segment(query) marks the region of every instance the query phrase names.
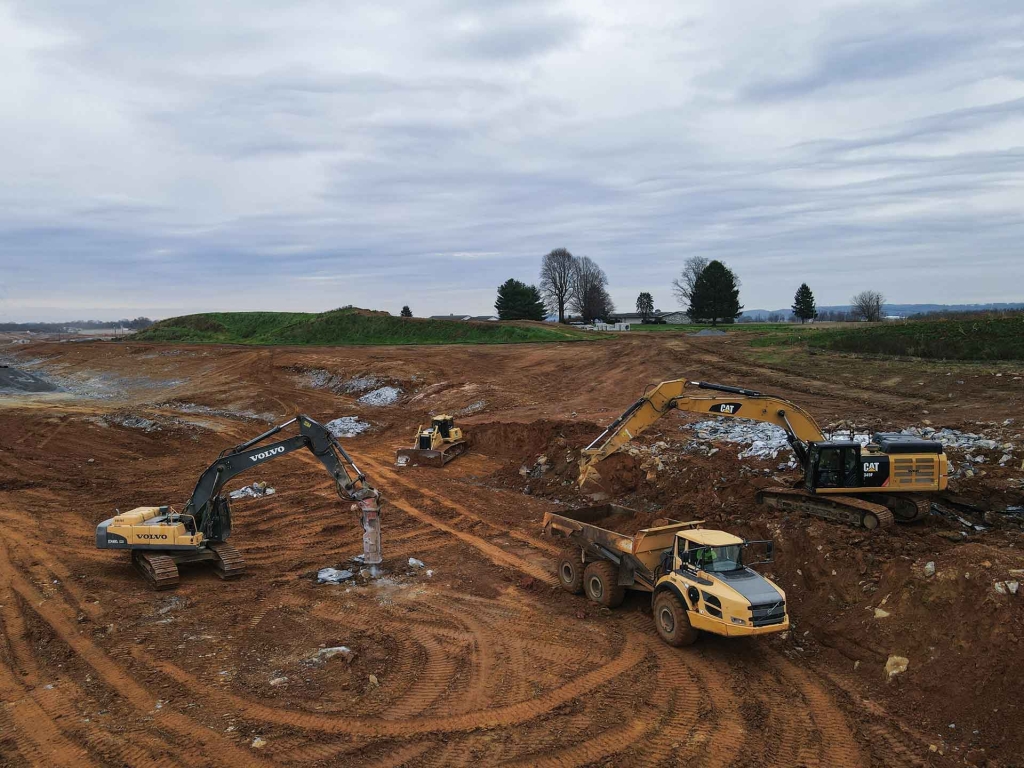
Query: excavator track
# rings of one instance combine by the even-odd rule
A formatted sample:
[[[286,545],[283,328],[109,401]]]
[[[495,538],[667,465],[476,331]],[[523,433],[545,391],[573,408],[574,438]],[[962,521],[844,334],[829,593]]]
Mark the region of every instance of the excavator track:
[[[134,566],[151,585],[157,590],[172,589],[178,587],[179,573],[175,560],[170,556],[153,552],[137,550],[132,553],[132,561]]]
[[[894,494],[883,497],[885,504],[892,512],[898,522],[905,523],[918,521],[930,515],[931,509],[931,500],[925,496],[914,494]]]
[[[233,546],[225,542],[211,543],[208,548],[216,554],[215,569],[218,576],[223,579],[232,579],[237,578],[245,572],[245,562],[240,552]]]
[[[802,489],[763,489],[757,493],[757,502],[782,510],[802,512],[824,519],[870,529],[891,527],[895,521],[893,514],[887,507],[853,497],[837,495],[816,495]]]

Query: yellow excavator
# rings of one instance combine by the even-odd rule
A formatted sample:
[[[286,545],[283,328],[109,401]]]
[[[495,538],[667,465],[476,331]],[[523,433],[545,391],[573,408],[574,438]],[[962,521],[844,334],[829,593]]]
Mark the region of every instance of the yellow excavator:
[[[212,563],[221,579],[240,577],[245,567],[241,554],[226,541],[231,534],[231,513],[228,496],[220,494],[226,482],[242,472],[299,449],[307,449],[321,462],[335,480],[337,492],[342,499],[354,502],[353,509],[359,512],[364,532],[364,564],[375,565],[382,561],[380,543],[380,496],[327,428],[305,415],[300,415],[222,453],[201,475],[191,496],[180,513],[169,506],[139,507],[101,522],[96,528],[96,548],[130,550],[134,566],[158,590],[178,586],[178,564],[203,562]],[[269,443],[264,442],[293,424],[298,424],[299,434]]]
[[[464,453],[467,447],[461,428],[455,426],[454,417],[444,414],[433,417],[429,427],[418,426],[412,448],[402,448],[397,451],[396,462],[397,466],[424,466],[441,467]]]
[[[930,512],[930,500],[925,494],[947,489],[948,462],[941,443],[896,433],[876,432],[867,446],[851,440],[827,440],[811,415],[790,401],[747,389],[681,379],[661,382],[634,403],[581,453],[579,484],[584,490],[601,488],[601,479],[596,465],[672,410],[765,422],[781,427],[804,471],[803,487],[762,489],[756,498],[759,503],[872,529],[920,519]]]

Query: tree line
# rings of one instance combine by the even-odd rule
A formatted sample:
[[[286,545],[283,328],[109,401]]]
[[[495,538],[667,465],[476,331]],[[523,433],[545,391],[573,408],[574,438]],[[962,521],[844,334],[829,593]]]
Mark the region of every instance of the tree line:
[[[529,284],[511,277],[498,287],[495,309],[500,320],[543,320],[550,314],[556,316],[559,323],[567,323],[571,312],[585,324],[614,320],[615,307],[608,290],[608,278],[602,268],[590,257],[574,255],[562,246],[543,256],[538,285]],[[742,315],[744,307],[739,300],[741,281],[734,271],[720,261],[700,256],[693,256],[686,260],[679,276],[672,281],[672,291],[691,322],[701,324],[734,323]],[[881,293],[871,290],[863,291],[851,298],[851,312],[830,311],[818,312],[813,293],[807,283],[802,283],[796,291],[791,309],[793,316],[803,322],[816,319],[833,321],[862,320],[876,322],[882,319],[885,300]],[[652,294],[644,290],[636,299],[636,312],[644,323],[659,321]],[[768,322],[783,322],[789,319],[780,312],[768,315]],[[413,316],[407,305],[400,311],[403,317]]]

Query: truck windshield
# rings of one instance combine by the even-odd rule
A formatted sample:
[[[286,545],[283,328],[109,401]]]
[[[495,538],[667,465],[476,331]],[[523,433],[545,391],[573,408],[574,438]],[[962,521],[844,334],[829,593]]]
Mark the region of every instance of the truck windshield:
[[[703,570],[709,572],[723,572],[735,570],[742,568],[742,545],[730,545],[714,547],[702,547],[691,551],[686,554],[692,554],[694,564]]]

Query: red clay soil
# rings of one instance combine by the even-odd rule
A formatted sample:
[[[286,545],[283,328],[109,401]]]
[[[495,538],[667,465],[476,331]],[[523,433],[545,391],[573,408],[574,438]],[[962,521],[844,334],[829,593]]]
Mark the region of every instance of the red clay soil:
[[[810,408],[823,423],[841,418],[892,428],[930,421],[1016,439],[1003,420],[1024,418],[1021,387],[1010,367],[952,366],[864,360],[828,355],[766,361],[731,337],[715,342],[670,335],[581,344],[498,347],[271,349],[93,343],[27,345],[20,355],[67,379],[115,393],[0,398],[0,705],[0,765],[237,765],[371,766],[480,764],[773,766],[1012,765],[1021,762],[1022,594],[1008,591],[1024,566],[1024,538],[1012,515],[990,514],[992,529],[979,533],[943,516],[874,534],[755,506],[756,487],[798,479],[772,462],[740,461],[730,445],[711,456],[687,451],[675,421],[644,436],[645,451],[602,468],[619,484],[611,500],[640,510],[635,525],[660,517],[702,520],[740,535],[777,541],[777,562],[762,569],[785,588],[794,627],[787,635],[735,641],[706,637],[689,649],[669,648],[654,633],[646,597],[636,593],[611,613],[559,589],[552,570],[560,545],[540,534],[543,513],[592,503],[575,489],[577,453],[651,381],[684,376],[776,391]],[[93,548],[95,523],[139,504],[184,503],[198,475],[218,453],[265,428],[252,414],[283,420],[299,411],[322,420],[357,414],[372,431],[343,443],[384,496],[385,579],[332,586],[314,584],[318,568],[348,565],[361,548],[358,524],[313,456],[295,455],[262,466],[230,487],[262,479],[278,490],[273,496],[234,502],[234,542],[248,562],[245,577],[223,583],[205,569],[186,570],[175,593],[153,593],[132,571],[124,554]],[[394,467],[394,449],[407,443],[415,424],[440,410],[453,411],[469,436],[471,451],[442,470]],[[299,370],[401,381],[405,398],[394,406],[373,409],[351,396],[309,388]],[[955,482],[955,492],[995,513],[1020,502],[1020,472],[986,462],[986,474]],[[147,433],[111,421],[126,414],[152,419],[161,429]],[[890,654],[909,658],[908,671],[887,682],[883,670]],[[664,467],[650,475],[648,446],[666,440]],[[204,404],[217,413],[185,412],[171,403]],[[336,645],[350,650],[324,662],[317,652]]]

